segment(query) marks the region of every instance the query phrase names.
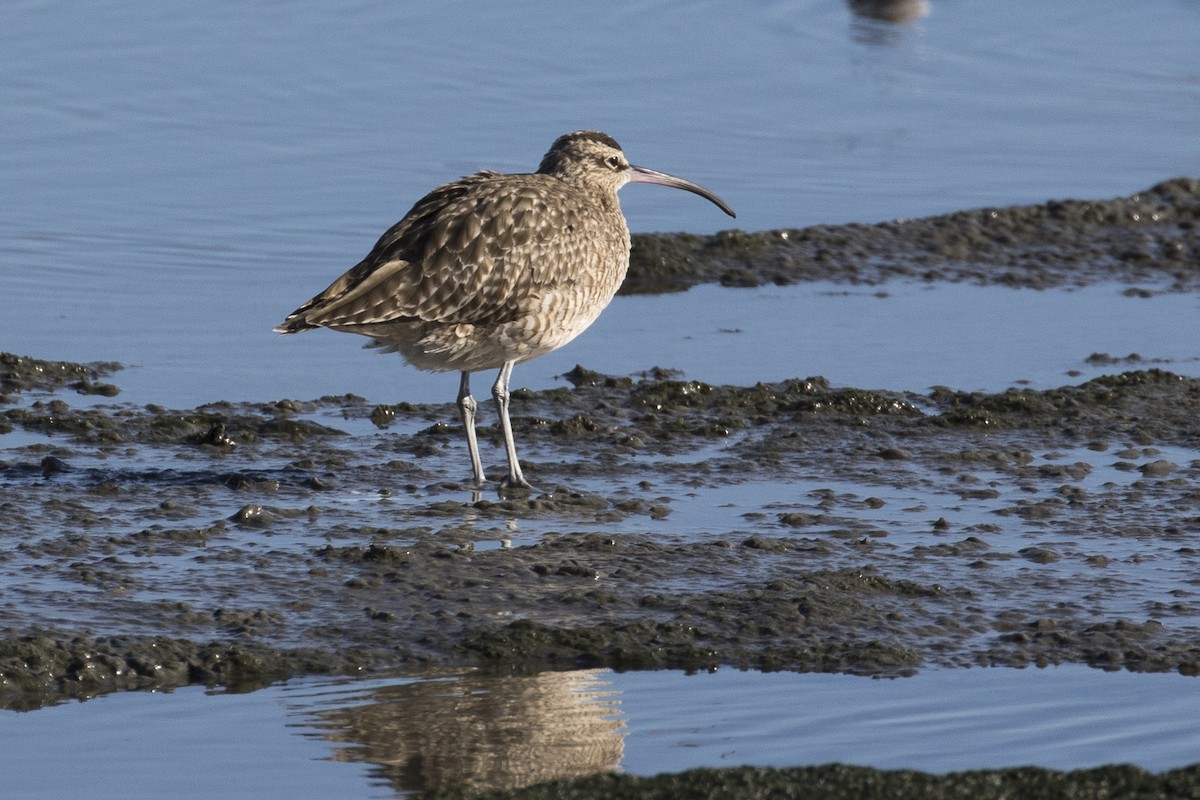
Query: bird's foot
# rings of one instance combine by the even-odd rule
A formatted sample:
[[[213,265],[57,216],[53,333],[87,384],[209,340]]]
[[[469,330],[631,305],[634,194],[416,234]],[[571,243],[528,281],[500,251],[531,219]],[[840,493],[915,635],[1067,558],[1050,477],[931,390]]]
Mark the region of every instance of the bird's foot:
[[[501,480],[499,486],[499,491],[502,496],[519,496],[528,494],[536,491],[536,488],[531,484],[521,475],[509,475]]]

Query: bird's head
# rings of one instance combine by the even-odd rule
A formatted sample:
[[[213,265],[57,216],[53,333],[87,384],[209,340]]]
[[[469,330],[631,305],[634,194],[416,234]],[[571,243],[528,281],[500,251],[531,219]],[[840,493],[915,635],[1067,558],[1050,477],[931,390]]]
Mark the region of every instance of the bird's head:
[[[613,194],[628,182],[652,183],[685,190],[710,200],[731,217],[736,216],[730,207],[709,190],[691,181],[654,170],[630,164],[617,141],[607,134],[597,131],[577,131],[558,137],[542,160],[537,173],[552,175],[582,188],[605,191]]]

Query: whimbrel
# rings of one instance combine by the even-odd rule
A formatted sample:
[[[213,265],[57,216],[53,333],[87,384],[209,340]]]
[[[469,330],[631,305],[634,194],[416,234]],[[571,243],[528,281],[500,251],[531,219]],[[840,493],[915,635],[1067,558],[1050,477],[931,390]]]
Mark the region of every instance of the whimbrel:
[[[408,363],[423,370],[461,372],[457,404],[466,433],[475,485],[486,482],[475,431],[477,404],[470,392],[469,375],[478,370],[500,369],[492,391],[505,442],[508,465],[507,486],[530,488],[518,461],[509,414],[509,384],[513,366],[562,347],[591,325],[613,298],[629,266],[630,236],[616,194],[627,182],[653,183],[686,190],[708,199],[732,217],[736,214],[710,190],[682,178],[631,164],[614,138],[598,131],[579,131],[558,137],[534,173],[510,174],[482,171],[437,188],[416,203],[408,213],[379,239],[367,257],[293,312],[274,331],[289,334],[319,327],[365,335],[386,352],[399,352]]]

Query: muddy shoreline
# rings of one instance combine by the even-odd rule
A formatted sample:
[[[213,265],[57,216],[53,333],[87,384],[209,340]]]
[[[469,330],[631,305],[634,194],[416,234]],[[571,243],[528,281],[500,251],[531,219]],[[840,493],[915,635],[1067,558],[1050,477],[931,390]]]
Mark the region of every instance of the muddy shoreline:
[[[1112,358],[1112,373],[1079,385],[978,394],[941,386],[924,394],[834,387],[819,376],[739,388],[678,380],[667,370],[611,377],[580,367],[567,376],[573,388],[514,393],[512,414],[534,494],[472,493],[465,485],[461,437],[451,405],[384,404],[351,395],[170,409],[121,403],[119,364],[77,365],[0,353],[0,587],[0,704],[18,710],[105,692],[203,683],[247,690],[291,675],[462,666],[515,673],[580,667],[798,670],[899,677],[924,668],[1082,663],[1101,668],[1200,674],[1200,590],[1194,577],[1145,586],[1125,568],[1158,557],[1200,576],[1200,461],[1170,455],[1200,449],[1200,380]],[[734,286],[825,280],[875,284],[891,280],[968,281],[1040,288],[1118,280],[1135,292],[1194,291],[1200,279],[1200,180],[1179,178],[1123,199],[961,212],[931,219],[766,232],[637,237],[627,292],[668,291],[711,280]],[[791,485],[806,487],[748,503],[720,530],[689,534],[688,498]],[[970,522],[952,521],[931,504],[903,504],[905,493],[941,498]],[[499,431],[480,429],[488,460],[498,457]],[[1089,481],[1101,463],[1129,481]]]
[[[487,792],[454,789],[423,794],[431,800],[470,798],[474,800],[582,800],[599,797],[615,800],[657,800],[665,798],[771,797],[786,800],[837,800],[850,797],[859,800],[936,800],[943,798],[982,800],[1057,800],[1068,796],[1101,800],[1171,800],[1192,796],[1200,782],[1200,767],[1191,767],[1155,775],[1127,765],[1066,772],[1033,768],[990,770],[934,775],[911,771],[890,771],[842,765],[825,765],[790,769],[749,768],[697,769],[678,774],[642,778],[625,775],[608,775],[536,785],[525,789]]]
[[[457,430],[438,421],[413,433],[354,437],[295,413],[320,408],[345,419],[378,415],[380,409],[355,398],[331,398],[311,404],[224,405],[182,412],[124,407],[75,409],[58,399],[3,411],[7,424],[51,441],[16,449],[0,466],[7,496],[0,513],[10,541],[0,660],[8,703],[28,707],[69,695],[197,682],[245,685],[298,673],[469,664],[525,670],[605,665],[620,669],[736,667],[903,675],[925,666],[1024,665],[1078,662],[1108,668],[1200,672],[1200,636],[1190,592],[1182,588],[1135,618],[1057,607],[1055,597],[1088,594],[1077,582],[1104,571],[1102,558],[1005,544],[1004,517],[1074,528],[1097,540],[1174,541],[1184,551],[1198,524],[1200,462],[1178,464],[1154,457],[1156,446],[1197,447],[1200,381],[1156,369],[1126,372],[1055,390],[990,394],[935,391],[923,397],[831,388],[820,378],[751,387],[719,387],[668,379],[616,380],[578,370],[578,388],[522,393],[514,404],[533,479],[547,489],[526,497],[476,496],[439,473],[457,468]],[[935,533],[931,544],[897,547],[885,530],[855,519],[854,510],[887,504],[870,494],[818,491],[806,510],[752,513],[727,535],[685,541],[671,534],[672,487],[730,486],[788,474],[891,488],[907,486],[990,501],[1020,486],[1022,502],[996,508],[996,520],[960,529],[919,509],[897,510]],[[1090,468],[1077,462],[1032,465],[1034,452],[1079,447],[1110,453],[1140,477],[1127,486],[1087,491],[1071,485]],[[1064,558],[1082,559],[1085,571],[1039,589],[1037,572],[1014,584],[1004,565],[1016,559],[1049,567]],[[511,520],[540,520],[554,528],[532,543],[484,549]],[[213,566],[222,583],[210,586],[202,568],[161,583],[152,564],[157,557]],[[424,422],[450,414],[448,405],[389,410],[388,418]],[[367,509],[324,508],[326,497],[371,496]],[[87,621],[71,631],[51,623],[70,614]],[[613,482],[614,495],[570,488]],[[713,452],[705,461],[675,460],[699,449]],[[538,456],[563,452],[572,460],[541,461]],[[645,532],[604,533],[614,525]],[[166,457],[181,466],[149,466]]]
[[[1200,281],[1197,227],[1200,223],[1200,180],[1184,177],[1167,180],[1131,196],[1106,200],[1053,200],[1038,205],[972,209],[927,218],[752,232],[732,230],[709,236],[682,234],[635,235],[630,271],[621,293],[678,291],[700,283],[715,282],[734,287],[822,280],[874,285],[890,280],[957,281],[1028,288],[1089,285],[1098,282],[1147,283],[1174,291],[1193,291]]]

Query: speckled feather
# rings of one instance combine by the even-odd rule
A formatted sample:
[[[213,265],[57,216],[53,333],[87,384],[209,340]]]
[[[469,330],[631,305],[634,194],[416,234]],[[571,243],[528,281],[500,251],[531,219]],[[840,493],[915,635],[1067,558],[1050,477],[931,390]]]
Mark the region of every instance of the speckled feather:
[[[617,199],[617,191],[628,182],[647,182],[683,189],[705,197],[732,216],[732,209],[704,187],[681,178],[629,164],[615,139],[597,131],[579,131],[557,138],[535,173],[506,175],[482,171],[436,189],[416,203],[404,218],[383,235],[365,259],[287,317],[275,330],[286,335],[317,327],[364,334],[385,351],[395,351],[419,369],[461,371],[457,404],[466,434],[475,486],[486,482],[475,429],[477,404],[470,392],[470,373],[484,369],[499,368],[492,392],[505,442],[509,487],[531,489],[518,460],[509,411],[512,366],[563,346],[589,326],[614,297],[629,265],[630,236]]]
[[[562,163],[562,138],[545,158],[539,173],[504,175],[486,170],[438,188],[417,202],[404,218],[383,235],[365,259],[290,315],[279,330],[287,333],[318,327],[365,334],[385,349],[398,351],[417,367],[432,370],[476,370],[500,367],[505,361],[524,361],[559,347],[587,327],[613,298],[628,268],[629,234],[616,198],[617,180],[587,181],[572,173],[575,162]],[[615,147],[616,143],[584,140],[575,144]]]

